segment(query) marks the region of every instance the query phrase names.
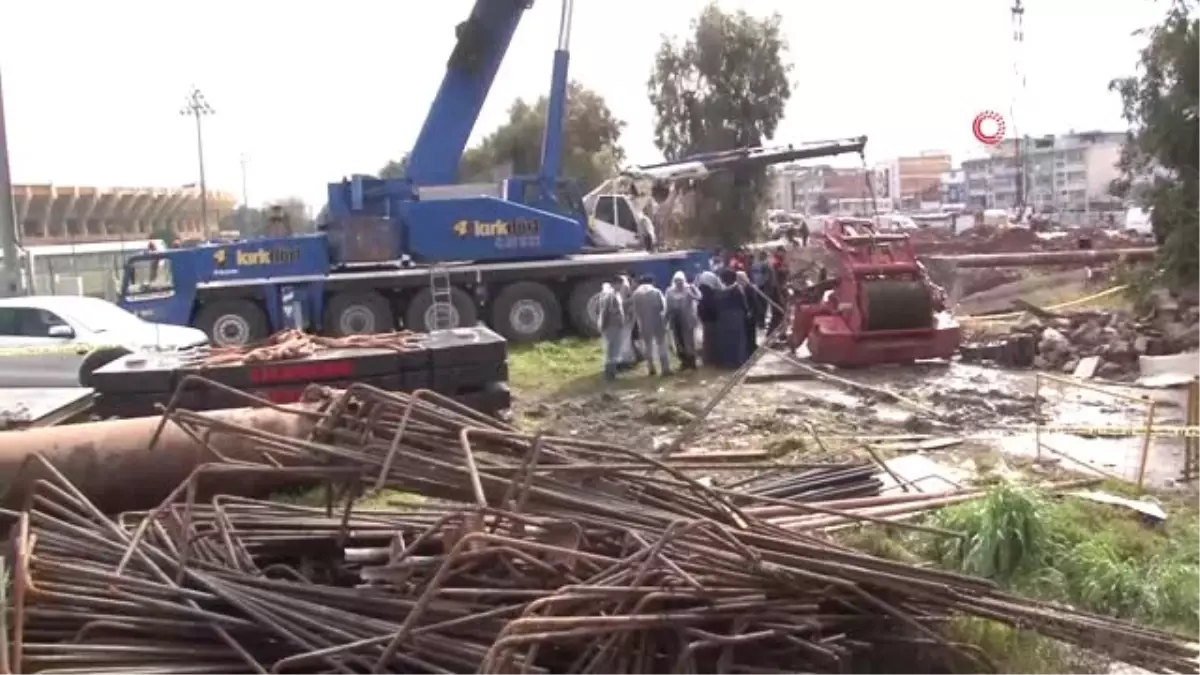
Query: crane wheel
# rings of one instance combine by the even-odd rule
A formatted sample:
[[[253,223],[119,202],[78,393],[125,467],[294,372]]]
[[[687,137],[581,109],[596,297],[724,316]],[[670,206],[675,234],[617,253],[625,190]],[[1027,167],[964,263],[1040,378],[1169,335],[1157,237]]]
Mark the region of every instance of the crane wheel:
[[[491,325],[508,340],[515,343],[531,343],[556,337],[562,328],[562,308],[554,292],[539,282],[521,281],[504,286],[491,304]]]
[[[599,309],[598,301],[605,279],[596,278],[581,281],[575,285],[570,294],[568,301],[568,312],[572,327],[580,336],[594,338],[600,336],[599,323]]]
[[[244,346],[264,339],[268,336],[269,328],[267,317],[263,309],[253,301],[243,299],[222,300],[204,304],[196,315],[194,326],[205,332],[213,345],[218,347],[235,346]]]
[[[80,366],[79,375],[80,386],[94,389],[93,375],[95,371],[116,360],[131,353],[128,349],[121,347],[107,347],[93,351],[87,355]]]
[[[404,327],[409,330],[420,332],[430,332],[438,328],[437,322],[438,318],[431,289],[426,288],[415,294],[404,312]],[[451,287],[448,328],[470,327],[478,323],[478,313],[476,304],[471,295],[459,288]]]
[[[323,319],[323,333],[337,337],[353,335],[393,332],[396,327],[396,320],[391,305],[387,299],[378,293],[370,292],[344,292],[332,296],[327,302]]]

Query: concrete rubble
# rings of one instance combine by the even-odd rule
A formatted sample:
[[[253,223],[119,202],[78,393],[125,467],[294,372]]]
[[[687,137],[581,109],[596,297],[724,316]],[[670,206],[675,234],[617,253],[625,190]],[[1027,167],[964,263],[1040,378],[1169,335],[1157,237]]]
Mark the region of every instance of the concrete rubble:
[[[1121,381],[1131,381],[1137,378],[1139,357],[1168,355],[1196,351],[1200,346],[1200,305],[1195,298],[1172,298],[1163,293],[1155,297],[1152,309],[1139,316],[1126,311],[1077,311],[1050,317],[1027,315],[1012,329],[1013,333],[1030,335],[1036,338],[1037,353],[1033,366],[1041,370],[1074,373],[1086,357],[1099,357],[1093,375],[1100,378]]]

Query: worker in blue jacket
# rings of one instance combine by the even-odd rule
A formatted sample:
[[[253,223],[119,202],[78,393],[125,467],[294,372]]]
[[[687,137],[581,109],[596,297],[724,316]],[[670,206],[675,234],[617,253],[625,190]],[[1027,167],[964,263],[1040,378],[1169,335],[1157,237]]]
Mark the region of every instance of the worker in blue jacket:
[[[772,271],[766,251],[759,251],[755,256],[755,260],[751,265],[749,275],[755,289],[746,289],[749,293],[754,322],[757,329],[762,329],[766,327],[767,314],[769,307],[766,299],[769,295]]]
[[[759,327],[758,312],[761,296],[756,290],[752,281],[746,273],[739,271],[736,275],[735,285],[741,290],[746,301],[747,313],[744,324],[746,359],[757,350],[757,332]]]

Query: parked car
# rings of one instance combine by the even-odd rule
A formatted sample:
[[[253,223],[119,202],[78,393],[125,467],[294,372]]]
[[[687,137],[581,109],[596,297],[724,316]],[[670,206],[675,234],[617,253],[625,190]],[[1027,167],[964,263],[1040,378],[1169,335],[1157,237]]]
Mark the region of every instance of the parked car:
[[[93,371],[126,354],[136,352],[172,351],[208,345],[208,338],[203,331],[190,327],[150,323],[104,300],[81,296],[27,296],[0,299],[0,387],[65,387],[86,386]]]

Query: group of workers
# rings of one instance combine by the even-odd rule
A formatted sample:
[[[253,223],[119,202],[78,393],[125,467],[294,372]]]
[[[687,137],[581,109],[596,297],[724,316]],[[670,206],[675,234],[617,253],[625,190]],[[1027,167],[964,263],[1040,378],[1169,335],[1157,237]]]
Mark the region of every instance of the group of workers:
[[[622,274],[603,285],[600,297],[599,324],[604,345],[604,375],[610,380],[646,361],[650,375],[669,375],[672,371],[672,345],[681,370],[695,369],[699,363],[723,369],[736,369],[742,366],[758,348],[759,329],[772,334],[783,321],[789,274],[787,248],[799,244],[789,239],[786,246],[780,246],[772,253],[761,251],[754,255],[742,249],[731,254],[715,253],[709,270],[702,272],[691,282],[683,272],[677,272],[666,292],[659,290],[648,275],[634,281]]]

